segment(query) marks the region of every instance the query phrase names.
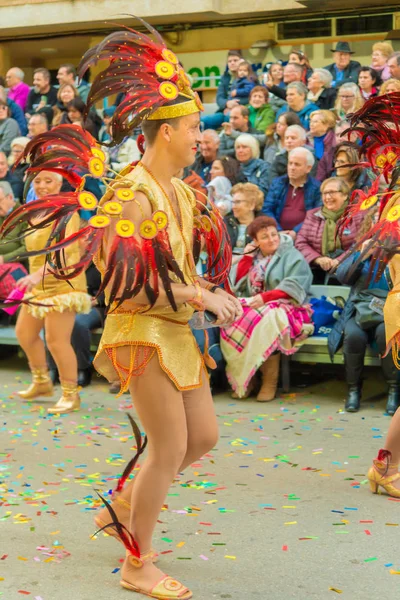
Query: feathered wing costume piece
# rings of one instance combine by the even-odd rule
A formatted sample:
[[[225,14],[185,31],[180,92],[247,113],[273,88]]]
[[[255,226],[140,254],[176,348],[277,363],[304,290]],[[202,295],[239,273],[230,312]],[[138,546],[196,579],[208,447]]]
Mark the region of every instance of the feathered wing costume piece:
[[[115,529],[121,541],[130,554],[134,557],[140,559],[140,550],[138,545],[135,539],[128,529],[119,521],[117,516],[114,510],[109,502],[98,492],[97,493],[99,497],[108,511],[113,522],[104,526],[97,531],[94,535],[111,528]]]
[[[130,422],[132,428],[136,443],[136,447],[137,451],[133,457],[129,462],[125,468],[120,478],[114,491],[114,493],[120,493],[124,486],[126,481],[135,467],[139,458],[143,453],[147,445],[147,437],[146,435],[142,444],[142,438],[140,430],[136,423],[128,412],[128,418]]]

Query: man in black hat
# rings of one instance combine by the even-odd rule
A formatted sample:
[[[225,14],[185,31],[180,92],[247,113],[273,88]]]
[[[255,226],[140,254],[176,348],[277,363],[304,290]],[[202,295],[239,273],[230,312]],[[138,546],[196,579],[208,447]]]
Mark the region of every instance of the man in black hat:
[[[360,71],[361,65],[358,61],[351,60],[351,55],[355,53],[352,51],[348,42],[340,41],[336,43],[336,48],[332,49],[334,60],[335,62],[325,67],[333,76],[332,86],[338,87],[345,83],[353,82],[357,84],[359,71]]]

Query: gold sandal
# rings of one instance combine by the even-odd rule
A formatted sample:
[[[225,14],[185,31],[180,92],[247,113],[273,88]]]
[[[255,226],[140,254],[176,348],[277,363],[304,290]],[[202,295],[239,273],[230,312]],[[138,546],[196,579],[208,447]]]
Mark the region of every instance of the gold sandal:
[[[373,465],[369,470],[367,476],[370,484],[370,488],[373,493],[378,493],[379,487],[383,487],[389,495],[396,498],[400,498],[400,490],[391,484],[400,479],[400,473],[398,472],[391,475],[386,475],[387,471],[389,467],[398,467],[398,464],[389,462],[391,457],[391,453],[385,450],[380,450],[377,459],[373,459]],[[379,470],[385,470],[384,474]]]
[[[181,583],[169,576],[164,576],[154,587],[147,591],[122,579],[120,583],[123,588],[159,600],[189,600],[193,595],[191,591]],[[137,568],[141,568],[147,561],[151,560],[151,552],[139,557],[130,555],[128,559],[131,565]]]

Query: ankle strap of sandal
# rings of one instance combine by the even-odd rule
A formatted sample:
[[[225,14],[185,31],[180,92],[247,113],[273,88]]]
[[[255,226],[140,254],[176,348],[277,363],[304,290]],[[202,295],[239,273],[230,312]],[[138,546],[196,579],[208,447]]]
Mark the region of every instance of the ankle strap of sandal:
[[[154,556],[154,551],[150,550],[150,551],[138,557],[131,555],[129,557],[129,561],[134,567],[139,568],[143,567],[145,563],[150,561],[153,560]]]

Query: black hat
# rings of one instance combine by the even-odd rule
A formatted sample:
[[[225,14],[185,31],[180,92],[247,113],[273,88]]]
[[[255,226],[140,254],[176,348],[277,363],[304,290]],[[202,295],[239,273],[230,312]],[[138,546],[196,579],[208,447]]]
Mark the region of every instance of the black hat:
[[[355,52],[351,50],[349,43],[344,41],[338,41],[336,45],[336,48],[332,49],[331,48],[331,52],[341,52],[345,53],[354,54]]]

